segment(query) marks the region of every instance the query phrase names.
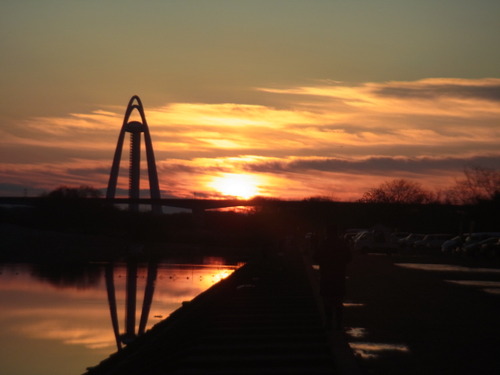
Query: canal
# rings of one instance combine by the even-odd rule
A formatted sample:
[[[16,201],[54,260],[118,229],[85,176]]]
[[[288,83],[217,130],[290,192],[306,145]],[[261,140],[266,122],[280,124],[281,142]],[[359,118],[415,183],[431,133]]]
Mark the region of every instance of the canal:
[[[90,263],[75,265],[0,264],[0,298],[2,306],[0,310],[0,361],[2,374],[17,375],[55,375],[82,374],[87,367],[96,365],[118,349],[111,318],[110,297],[109,263]],[[180,259],[165,260],[157,264],[152,286],[154,291],[146,325],[146,331],[181,306],[183,302],[188,301],[232,273],[241,263],[218,257],[204,257],[195,263]],[[113,267],[112,280],[116,304],[117,319],[120,333],[125,333],[126,319],[127,272],[131,269],[124,263],[115,263]],[[135,331],[138,332],[148,277],[148,264],[138,263],[136,270]]]

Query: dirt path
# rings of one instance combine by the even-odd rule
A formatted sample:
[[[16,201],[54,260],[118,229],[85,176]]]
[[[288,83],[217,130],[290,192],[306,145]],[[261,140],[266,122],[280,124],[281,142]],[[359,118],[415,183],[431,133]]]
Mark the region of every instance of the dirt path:
[[[483,272],[479,270],[464,272],[464,268],[436,271],[427,271],[402,267],[395,264],[409,262],[447,264],[453,262],[456,266],[461,260],[434,258],[416,258],[367,254],[355,257],[349,268],[349,274],[345,326],[357,328],[349,331],[359,336],[349,338],[350,343],[356,350],[361,367],[369,374],[441,374],[476,374],[500,374],[500,294],[487,293],[478,287],[459,285],[445,280],[500,282],[500,272]]]

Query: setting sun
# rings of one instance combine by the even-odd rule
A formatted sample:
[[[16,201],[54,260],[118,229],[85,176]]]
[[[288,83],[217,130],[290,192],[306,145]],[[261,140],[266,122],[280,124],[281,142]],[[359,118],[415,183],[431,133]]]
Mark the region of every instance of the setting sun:
[[[214,178],[208,185],[224,195],[244,199],[248,199],[259,194],[259,184],[260,182],[258,178],[254,176],[245,174],[224,174],[223,176]]]

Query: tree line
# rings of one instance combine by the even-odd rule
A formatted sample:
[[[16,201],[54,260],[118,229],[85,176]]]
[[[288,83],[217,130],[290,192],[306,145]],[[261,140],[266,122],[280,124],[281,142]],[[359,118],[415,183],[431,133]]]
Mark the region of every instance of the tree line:
[[[464,177],[456,181],[454,186],[444,190],[438,191],[432,191],[424,188],[420,183],[404,179],[396,179],[382,183],[377,187],[372,188],[365,192],[358,202],[367,203],[389,203],[412,204],[420,204],[437,203],[461,205],[473,205],[482,202],[500,199],[500,171],[481,167],[464,168]]]
[[[434,191],[427,189],[420,183],[402,178],[386,181],[376,187],[371,188],[362,194],[361,198],[356,202],[365,203],[386,203],[409,204],[434,204],[439,203],[457,205],[471,205],[490,200],[500,199],[500,170],[478,167],[464,168],[464,176],[456,180],[455,185],[443,190]],[[41,195],[56,200],[70,200],[82,198],[99,198],[103,196],[100,191],[90,186],[83,185],[79,187],[60,186],[51,192]],[[311,197],[303,200],[310,201],[329,201],[334,200],[327,197]],[[253,199],[270,200],[274,198],[258,197]]]

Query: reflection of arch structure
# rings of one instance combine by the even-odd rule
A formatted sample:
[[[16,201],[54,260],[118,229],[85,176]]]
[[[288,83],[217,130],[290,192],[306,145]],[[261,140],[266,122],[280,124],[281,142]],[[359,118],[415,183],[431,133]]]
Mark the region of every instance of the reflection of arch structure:
[[[143,334],[146,329],[149,314],[153,298],[158,268],[158,263],[150,261],[148,265],[148,270],[146,283],[141,314],[138,330],[136,334],[137,275],[138,267],[137,261],[130,260],[127,262],[126,277],[125,326],[125,332],[121,335],[119,327],[116,297],[115,293],[114,272],[115,267],[113,263],[108,264],[105,269],[105,276],[108,300],[110,311],[112,324],[118,350],[122,350],[122,344],[127,344],[134,340],[139,335]]]
[[[151,138],[142,103],[138,96],[133,96],[130,100],[126,110],[122,127],[119,136],[114,157],[109,180],[106,197],[112,200],[115,196],[119,169],[124,140],[126,132],[130,133],[130,151],[129,174],[129,198],[138,200],[140,191],[141,133],[144,133],[150,193],[152,199],[160,199],[160,192],[155,160]],[[136,121],[129,121],[131,115],[134,110],[138,110],[142,122]],[[138,203],[130,203],[130,209],[138,211]],[[157,212],[161,212],[161,206],[153,206],[153,210]]]

